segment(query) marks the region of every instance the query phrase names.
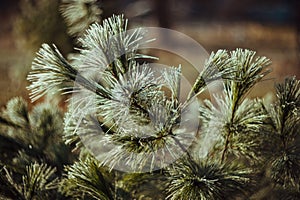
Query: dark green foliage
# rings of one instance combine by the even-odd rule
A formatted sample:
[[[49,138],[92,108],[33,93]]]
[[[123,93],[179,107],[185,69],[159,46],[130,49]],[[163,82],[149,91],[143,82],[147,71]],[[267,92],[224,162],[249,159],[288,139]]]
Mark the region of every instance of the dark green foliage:
[[[197,200],[215,200],[236,199],[236,197],[245,197],[248,191],[252,190],[251,179],[251,170],[232,164],[219,164],[212,161],[206,162],[189,158],[182,158],[171,166],[167,171],[168,175],[169,183],[167,190],[168,196],[167,198],[173,200],[188,200],[192,199]]]
[[[32,111],[28,110],[27,104],[22,98],[14,98],[7,103],[6,110],[2,111],[0,137],[4,139],[0,142],[2,147],[7,147],[9,148],[0,148],[3,151],[4,159],[0,161],[6,165],[14,166],[19,171],[25,169],[19,169],[22,165],[18,164],[24,163],[28,164],[34,161],[38,161],[42,160],[52,166],[62,169],[64,164],[68,164],[72,159],[70,152],[70,148],[63,143],[62,139],[63,123],[62,114],[57,107],[48,103],[39,104],[34,107]],[[14,145],[12,146],[8,147],[8,144]]]
[[[118,183],[119,186],[125,191],[130,194],[131,194],[132,198],[139,199],[151,199],[162,200],[166,199],[166,195],[163,191],[166,189],[167,179],[163,170],[159,170],[151,173],[128,173],[123,175]],[[124,198],[127,199],[129,198]]]
[[[271,126],[270,131],[273,137],[273,140],[276,141],[272,149],[272,155],[270,159],[270,174],[271,178],[275,183],[277,185],[290,190],[293,188],[299,192],[300,192],[300,136],[299,132],[300,128],[300,81],[295,79],[295,77],[285,79],[285,82],[276,86],[276,94],[278,99],[275,103],[270,109]]]
[[[300,192],[292,189],[291,190],[289,189],[278,189],[274,191],[273,194],[270,194],[270,199],[273,198],[273,199],[284,200],[296,200],[300,199]]]
[[[111,183],[113,179],[110,177],[105,177],[108,173],[107,171],[103,173],[103,169],[95,158],[89,156],[76,162],[72,165],[65,168],[67,174],[65,178],[61,182],[61,192],[67,196],[70,196],[76,199],[88,199],[90,198],[102,200],[110,200],[114,199],[114,191],[113,187]]]
[[[66,146],[62,140],[63,121],[61,111],[55,106],[48,103],[37,104],[30,112],[27,104],[22,98],[14,98],[8,102],[5,110],[1,113],[0,136],[0,149],[1,155],[0,159],[1,167],[1,190],[6,192],[0,194],[12,199],[44,199],[59,198],[60,196],[57,191],[58,177],[62,174],[63,166],[72,162],[74,155],[72,155],[70,147]]]
[[[0,178],[1,188],[5,192],[0,195],[2,195],[9,199],[35,200],[41,200],[46,199],[57,198],[58,197],[56,192],[53,192],[53,190],[56,190],[58,186],[58,179],[55,174],[56,169],[48,166],[45,164],[41,164],[33,163],[25,167],[26,169],[25,174],[21,176],[22,181],[15,181],[11,173],[4,167],[0,170]]]

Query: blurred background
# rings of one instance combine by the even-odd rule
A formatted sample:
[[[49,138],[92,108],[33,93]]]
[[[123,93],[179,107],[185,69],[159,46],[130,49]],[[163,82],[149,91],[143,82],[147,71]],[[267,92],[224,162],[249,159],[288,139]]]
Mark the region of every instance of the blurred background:
[[[98,3],[103,11],[102,18],[106,18],[114,14],[124,13],[129,20],[129,26],[133,27],[142,26],[158,26],[179,31],[198,41],[209,52],[221,49],[233,50],[237,48],[246,48],[257,51],[258,55],[266,56],[271,59],[273,72],[269,75],[269,79],[258,85],[252,94],[262,96],[272,89],[275,81],[278,82],[291,75],[296,75],[299,80],[300,70],[300,0],[294,0],[186,0],[182,1],[168,0],[103,0]],[[60,0],[0,0],[0,103],[2,107],[13,96],[22,96],[28,100],[26,75],[30,70],[30,65],[35,54],[42,43],[55,43],[65,56],[71,52],[76,40],[66,34],[66,27],[59,12]],[[171,65],[178,65],[179,60],[164,56],[161,61]]]

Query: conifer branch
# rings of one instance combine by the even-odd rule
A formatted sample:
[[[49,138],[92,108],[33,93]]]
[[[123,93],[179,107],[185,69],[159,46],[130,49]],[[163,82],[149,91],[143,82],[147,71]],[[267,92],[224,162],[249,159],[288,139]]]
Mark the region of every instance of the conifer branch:
[[[60,187],[61,192],[68,196],[75,198],[82,198],[86,195],[92,198],[102,200],[113,200],[114,195],[113,191],[114,191],[109,179],[101,172],[101,168],[99,162],[90,156],[89,156],[83,160],[78,161],[73,164],[74,165],[68,166],[65,169],[67,173],[66,177],[62,181]]]
[[[68,26],[68,33],[72,36],[81,36],[91,23],[100,22],[101,18],[100,15],[102,14],[102,10],[100,8],[99,1],[97,0],[63,0],[61,6],[60,5],[60,10]]]
[[[203,71],[200,73],[191,90],[188,96],[188,100],[195,96],[203,91],[203,88],[213,81],[220,79],[229,79],[233,78],[233,74],[235,70],[232,66],[233,65],[232,60],[229,56],[226,50],[218,50],[216,53],[212,52],[210,56],[206,62],[205,62]]]
[[[227,164],[217,164],[212,161],[206,162],[193,159],[189,158],[184,158],[179,160],[170,167],[167,172],[168,174],[169,184],[166,190],[168,194],[167,199],[175,200],[180,199],[186,200],[193,199],[203,199],[207,200],[214,199],[218,200],[225,199],[233,199],[237,197],[244,197],[251,189],[251,171],[245,169],[238,166],[231,165]]]
[[[225,162],[228,152],[234,152],[234,155],[245,155],[248,157],[257,159],[257,155],[253,154],[261,142],[255,139],[260,132],[263,125],[262,122],[267,118],[267,114],[264,111],[260,102],[245,99],[245,96],[253,86],[265,76],[270,71],[265,69],[270,63],[268,59],[264,57],[259,57],[255,58],[255,52],[247,50],[238,49],[229,53],[231,55],[226,57],[230,62],[232,70],[231,79],[223,79],[224,85],[224,92],[223,96],[214,96],[215,106],[209,101],[204,101],[204,106],[200,106],[200,114],[204,123],[202,140],[204,139],[203,144],[207,144],[207,140],[211,140],[212,145],[205,147],[200,147],[200,152],[205,153],[201,156],[209,154],[209,148],[214,149],[217,151],[221,150],[221,163]]]
[[[58,184],[58,180],[54,174],[57,169],[50,167],[45,164],[40,164],[34,163],[26,167],[26,173],[22,177],[22,184],[20,184],[13,179],[11,174],[5,167],[7,185],[10,185],[10,192],[16,195],[17,199],[29,200],[34,199],[43,199],[51,197],[51,191],[57,188]]]
[[[271,177],[275,184],[281,186],[285,189],[290,188],[296,188],[299,193],[300,185],[300,155],[300,149],[299,142],[300,138],[299,134],[300,124],[300,81],[295,78],[296,77],[286,78],[285,83],[276,85],[276,94],[278,99],[276,103],[270,108],[270,117],[272,124],[270,132],[274,138],[277,142],[277,146],[272,149],[273,153],[271,159]]]

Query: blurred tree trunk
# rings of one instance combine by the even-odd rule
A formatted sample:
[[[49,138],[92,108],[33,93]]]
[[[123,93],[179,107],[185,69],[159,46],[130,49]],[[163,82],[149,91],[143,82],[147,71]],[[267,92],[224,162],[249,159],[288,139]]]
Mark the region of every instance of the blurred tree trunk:
[[[295,0],[294,2],[294,6],[296,17],[295,21],[297,33],[296,37],[297,43],[297,50],[298,66],[297,75],[299,75],[300,77],[300,4],[299,0]]]
[[[154,7],[158,21],[160,27],[167,28],[171,28],[171,20],[170,3],[171,3],[170,0],[163,0],[165,1],[158,0],[154,0]]]

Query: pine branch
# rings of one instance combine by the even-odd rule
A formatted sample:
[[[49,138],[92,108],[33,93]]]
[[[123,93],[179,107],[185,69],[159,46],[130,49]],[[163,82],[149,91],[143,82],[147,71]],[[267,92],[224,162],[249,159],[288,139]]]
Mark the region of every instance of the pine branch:
[[[162,81],[154,77],[154,73],[150,67],[146,64],[140,65],[130,60],[128,72],[117,79],[110,73],[105,73],[103,80],[109,88],[108,90],[111,96],[109,100],[91,96],[89,93],[71,99],[70,104],[69,111],[65,118],[65,138],[69,144],[73,142],[79,144],[79,136],[81,141],[88,142],[89,147],[102,154],[106,152],[104,155],[96,155],[103,159],[102,163],[113,167],[129,155],[133,163],[130,167],[134,170],[140,170],[147,165],[152,170],[155,165],[148,163],[156,157],[156,152],[161,149],[167,154],[173,155],[170,149],[174,146],[178,145],[174,138],[179,137],[177,141],[184,142],[179,138],[187,136],[181,135],[173,135],[179,130],[171,131],[177,125],[179,116],[177,99],[167,99],[161,89],[162,85]],[[173,92],[178,91],[178,84],[176,80],[176,85],[172,86],[168,85],[174,97]],[[121,148],[113,148],[116,144],[121,146]],[[171,145],[167,148],[163,148],[166,144]],[[164,161],[162,160],[160,164],[162,165]]]
[[[96,93],[101,96],[106,96],[105,90],[102,86],[95,82],[87,79],[80,74],[77,69],[71,66],[60,53],[54,45],[54,49],[47,45],[48,44],[43,44],[32,64],[32,70],[27,78],[31,83],[31,85],[27,89],[31,90],[30,96],[33,102],[38,99],[47,93],[51,93],[55,87],[60,86],[66,83],[77,83],[81,85],[87,89]],[[66,86],[60,90],[64,90],[69,91],[70,86]]]
[[[226,164],[221,165],[213,162],[206,162],[192,159],[188,158],[184,158],[179,160],[171,166],[168,170],[168,177],[169,181],[168,188],[165,190],[168,194],[167,199],[175,200],[178,199],[186,200],[191,199],[208,199],[206,200],[215,199],[234,199],[237,197],[245,197],[251,188],[251,171],[237,166]]]
[[[60,5],[60,10],[68,26],[68,33],[72,36],[82,36],[90,24],[97,22],[100,22],[101,18],[100,15],[102,14],[102,10],[100,8],[99,1],[97,0],[63,0],[61,6]]]
[[[174,102],[177,100],[177,101],[181,100],[178,98],[180,98],[181,78],[182,74],[181,73],[181,66],[177,67],[178,68],[173,67],[170,69],[165,69],[162,74],[161,81],[162,81],[162,85],[165,85],[171,92],[171,97]]]
[[[12,179],[10,174],[4,166],[1,166],[0,173],[0,189],[1,191],[0,198],[4,197],[7,199],[25,200],[25,199],[22,195],[15,187],[15,185],[9,180],[13,180]]]
[[[255,52],[238,49],[229,53],[231,54],[225,58],[230,61],[230,62],[233,73],[231,79],[227,79],[223,80],[224,84],[224,92],[223,96],[214,96],[215,105],[208,100],[204,101],[204,105],[200,107],[200,115],[204,125],[202,128],[203,133],[200,140],[200,156],[204,157],[210,154],[218,154],[217,152],[221,153],[221,159],[222,164],[226,160],[228,153],[238,156],[242,155],[248,157],[248,158],[257,160],[260,153],[259,149],[262,141],[261,140],[264,136],[261,132],[262,127],[264,126],[263,122],[267,119],[267,114],[263,107],[261,102],[245,99],[245,96],[253,86],[263,78],[269,71],[264,69],[270,64],[269,60],[264,57],[257,57],[255,60]]]
[[[56,87],[67,83],[71,84],[60,90],[73,94],[69,101],[68,111],[64,120],[64,138],[67,144],[76,145],[78,149],[84,144],[95,156],[83,159],[66,168],[67,175],[62,181],[60,190],[69,197],[77,198],[114,199],[118,193],[117,183],[113,186],[112,181],[101,167],[106,164],[111,172],[114,168],[135,172],[152,171],[165,167],[185,152],[188,156],[179,160],[167,169],[169,182],[167,190],[169,199],[230,199],[248,197],[252,191],[253,171],[240,166],[235,166],[234,162],[257,167],[255,162],[264,160],[264,144],[273,132],[275,136],[271,143],[277,144],[270,162],[271,178],[277,187],[299,191],[299,140],[298,132],[299,128],[300,83],[294,79],[287,80],[285,84],[277,86],[279,101],[268,110],[260,100],[250,100],[246,98],[250,90],[269,73],[268,66],[270,62],[266,57],[256,57],[254,51],[238,49],[228,53],[223,50],[211,54],[185,102],[181,103],[179,98],[181,67],[163,71],[160,77],[156,77],[148,64],[138,64],[136,58],[150,58],[145,55],[139,55],[137,51],[140,45],[145,43],[145,33],[140,29],[127,32],[127,21],[121,14],[103,21],[102,25],[94,23],[79,40],[81,46],[72,65],[55,49],[43,44],[33,64],[33,71],[27,78],[33,83],[28,88],[32,90],[31,99],[35,100],[50,92]],[[222,95],[213,97],[214,102],[206,100],[200,107],[201,130],[197,134],[199,140],[198,149],[193,147],[196,152],[187,152],[194,137],[190,122],[197,119],[184,119],[184,114],[194,109],[190,100],[205,89],[208,83],[223,78],[224,90]],[[25,116],[18,120],[18,126],[23,127],[35,118],[26,117],[26,111],[20,109],[16,112]],[[191,157],[200,153],[201,161]],[[51,136],[47,135],[42,143],[47,143]],[[187,127],[181,127],[181,123],[186,123]],[[72,17],[73,7],[68,15]],[[40,126],[45,128],[45,122]],[[47,128],[42,131],[49,132]],[[228,164],[231,160],[234,164]]]
[[[26,171],[26,175],[22,177],[23,179],[23,187],[22,191],[25,197],[25,199],[33,199],[34,197],[43,198],[49,197],[48,190],[52,190],[57,188],[58,186],[58,179],[53,177],[56,170],[55,168],[50,167],[45,164],[41,164],[34,163],[27,167]]]
[[[226,50],[218,50],[216,53],[212,52],[210,56],[206,62],[205,62],[203,71],[200,73],[191,90],[188,96],[188,100],[202,92],[205,86],[206,86],[210,83],[216,80],[223,79],[231,79],[233,78],[233,74],[236,70],[232,67],[233,63],[232,59],[229,56]]]
[[[231,56],[230,56],[233,60],[235,71],[234,80],[225,81],[225,91],[231,91],[232,95],[232,100],[233,102],[232,107],[233,113],[240,102],[245,96],[253,87],[256,84],[264,78],[271,70],[267,68],[271,63],[268,58],[264,57],[255,56],[256,52],[249,50],[238,49],[231,52]]]
[[[16,199],[28,200],[35,199],[50,199],[50,197],[55,197],[51,192],[57,188],[58,180],[54,174],[57,169],[49,167],[45,164],[39,164],[35,163],[26,167],[26,173],[22,177],[23,182],[19,183],[14,180],[11,174],[5,167],[4,169],[6,174],[5,178],[1,172],[1,181],[5,181],[4,182],[6,186],[7,192],[8,197],[12,197]]]
[[[27,88],[31,91],[30,95],[33,102],[47,93],[52,93],[57,86],[63,87],[59,91],[72,92],[72,87],[74,92],[78,92],[78,88],[71,85],[75,83],[80,85],[84,88],[91,91],[104,98],[110,98],[109,93],[105,88],[105,84],[103,85],[97,80],[93,80],[93,78],[82,73],[83,71],[88,69],[90,73],[96,70],[101,76],[104,70],[109,70],[114,77],[118,79],[119,77],[119,73],[125,73],[128,69],[129,64],[128,62],[136,57],[143,57],[148,58],[148,56],[138,55],[136,51],[139,45],[149,41],[144,41],[141,29],[137,29],[132,33],[129,34],[125,32],[127,28],[127,21],[121,16],[113,16],[113,17],[103,21],[103,26],[94,23],[87,31],[83,37],[79,39],[82,48],[75,63],[79,66],[74,67],[70,65],[66,59],[60,53],[54,45],[53,50],[48,44],[43,44],[32,64],[32,71],[27,78],[32,84]]]
[[[2,114],[1,135],[2,139],[0,145],[0,151],[3,152],[3,158],[0,159],[5,164],[16,171],[21,172],[23,171],[22,167],[25,165],[33,162],[42,160],[50,165],[57,167],[59,170],[62,169],[63,164],[69,163],[72,158],[69,147],[63,144],[61,137],[63,128],[61,111],[54,106],[47,103],[39,104],[33,107],[32,111],[27,110],[27,103],[21,98],[14,98],[8,102],[6,108]],[[4,159],[8,157],[10,159]]]
[[[113,191],[114,191],[109,179],[103,173],[100,166],[99,162],[90,156],[89,155],[86,159],[82,160],[82,159],[76,162],[72,165],[66,167],[67,176],[62,180],[60,187],[61,192],[68,196],[75,198],[84,198],[85,194],[92,198],[102,200],[113,200],[114,195]]]
[[[275,184],[283,187],[284,189],[295,188],[299,191],[300,185],[300,147],[299,142],[300,138],[299,134],[300,124],[300,81],[294,77],[290,77],[292,78],[287,78],[283,84],[278,84],[276,87],[276,92],[278,100],[270,109],[270,118],[272,123],[270,128],[270,133],[274,138],[277,142],[272,150],[273,153],[271,159],[271,178],[275,183]]]
[[[152,40],[145,40],[145,32],[141,29],[135,29],[132,31],[127,31],[127,26],[128,20],[122,15],[113,16],[107,19],[103,20],[102,26],[96,23],[91,25],[84,36],[78,40],[81,45],[80,55],[77,60],[80,64],[81,68],[85,68],[91,71],[98,71],[107,70],[111,72],[115,78],[118,78],[119,74],[123,74],[127,72],[128,68],[128,62],[137,58],[153,58],[153,57],[136,53],[140,45],[150,42]]]
[[[166,189],[167,178],[162,170],[158,170],[160,171],[155,171],[151,173],[125,173],[122,177],[117,183],[119,187],[126,191],[127,193],[131,194],[131,199],[155,199],[159,200],[166,199],[166,196],[163,191]],[[124,199],[130,199],[128,198],[130,197],[126,198]]]

